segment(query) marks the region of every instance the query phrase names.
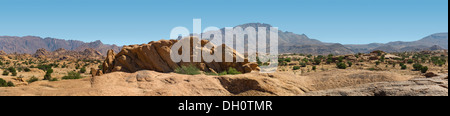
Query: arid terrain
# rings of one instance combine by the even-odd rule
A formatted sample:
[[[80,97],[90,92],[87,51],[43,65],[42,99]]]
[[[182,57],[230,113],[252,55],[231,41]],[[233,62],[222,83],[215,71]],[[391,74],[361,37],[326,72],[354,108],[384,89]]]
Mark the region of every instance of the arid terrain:
[[[221,63],[194,63],[184,62],[178,63],[170,62],[168,54],[170,48],[176,40],[163,40],[140,45],[125,46],[116,54],[114,50],[109,51],[104,55],[94,49],[87,49],[83,51],[75,51],[60,49],[52,52],[40,49],[34,54],[10,54],[0,51],[0,73],[4,73],[0,77],[6,83],[0,86],[0,96],[448,96],[448,50],[443,50],[391,53],[386,53],[382,51],[374,51],[370,53],[363,53],[343,55],[333,55],[283,54],[279,56],[278,72],[272,73],[259,73],[259,66],[271,64],[267,62]],[[244,56],[234,52],[231,54],[235,58]]]

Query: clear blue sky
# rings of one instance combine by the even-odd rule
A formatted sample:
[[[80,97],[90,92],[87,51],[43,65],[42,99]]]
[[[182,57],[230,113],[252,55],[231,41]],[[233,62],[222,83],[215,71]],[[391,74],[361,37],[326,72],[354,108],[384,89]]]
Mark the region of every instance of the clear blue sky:
[[[169,38],[171,29],[177,26],[185,26],[192,31],[192,18],[201,18],[203,28],[210,26],[223,27],[232,27],[240,24],[256,22],[267,23],[277,27],[281,30],[293,32],[299,34],[305,34],[312,38],[327,42],[336,42],[346,44],[356,44],[377,42],[382,43],[393,41],[413,41],[434,33],[443,32],[448,32],[448,0],[157,0],[37,0],[0,0],[0,35],[17,36],[24,36],[29,35],[87,41],[101,40],[105,43],[122,45],[146,43],[150,41]]]

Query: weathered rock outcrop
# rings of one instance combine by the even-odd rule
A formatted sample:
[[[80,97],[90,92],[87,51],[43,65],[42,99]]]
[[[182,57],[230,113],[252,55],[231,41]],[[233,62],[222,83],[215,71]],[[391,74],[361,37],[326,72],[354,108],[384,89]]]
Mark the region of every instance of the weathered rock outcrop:
[[[47,58],[45,57],[49,56],[50,52],[49,52],[45,49],[43,48],[41,48],[37,50],[33,56],[37,58]]]
[[[187,66],[191,65],[196,67],[203,71],[212,72],[221,72],[227,70],[231,67],[234,68],[243,73],[248,73],[254,70],[260,70],[256,63],[251,63],[240,54],[231,48],[224,45],[221,46],[223,51],[222,60],[225,61],[225,56],[228,55],[233,56],[234,61],[236,61],[236,58],[240,58],[244,59],[244,62],[213,62],[207,63],[202,58],[202,62],[193,62],[193,51],[202,50],[203,48],[209,41],[205,40],[201,40],[201,44],[202,48],[197,47],[193,47],[192,41],[199,39],[195,37],[185,38],[191,40],[190,49],[190,54],[191,62],[174,62],[171,58],[170,54],[172,46],[177,42],[183,40],[168,40],[152,41],[147,44],[137,45],[124,46],[121,51],[117,54],[112,50],[107,51],[107,56],[103,64],[103,72],[108,73],[117,71],[128,72],[132,73],[141,70],[152,70],[160,72],[172,72],[176,69],[182,66]],[[225,49],[231,49],[232,53],[225,53]],[[213,54],[215,49],[205,50]],[[181,48],[178,51],[179,55],[183,52]],[[216,48],[218,46],[212,45]]]

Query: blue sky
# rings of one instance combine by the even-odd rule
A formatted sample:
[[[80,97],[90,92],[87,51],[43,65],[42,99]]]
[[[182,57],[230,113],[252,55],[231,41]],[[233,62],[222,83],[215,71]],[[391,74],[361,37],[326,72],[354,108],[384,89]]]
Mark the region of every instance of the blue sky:
[[[448,32],[448,0],[244,0],[135,0],[0,0],[0,35],[17,36],[24,36],[28,35],[85,41],[89,42],[99,40],[109,44],[125,45],[146,43],[156,40],[169,38],[171,29],[178,26],[184,26],[192,31],[192,18],[202,18],[202,28],[210,26],[223,27],[232,27],[240,24],[257,22],[270,24],[277,27],[281,30],[293,32],[299,34],[305,34],[312,38],[327,42],[333,42],[347,44],[357,44],[377,42],[382,43],[393,41],[415,41],[433,33]]]

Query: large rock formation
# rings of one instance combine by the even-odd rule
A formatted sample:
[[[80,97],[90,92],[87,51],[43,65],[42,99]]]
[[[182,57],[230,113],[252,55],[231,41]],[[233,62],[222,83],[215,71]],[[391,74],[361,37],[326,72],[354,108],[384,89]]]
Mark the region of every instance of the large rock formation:
[[[49,54],[51,53],[49,52],[44,48],[41,48],[37,50],[33,56],[37,58],[46,58],[47,56],[51,56]]]
[[[107,51],[107,57],[103,64],[103,72],[108,73],[117,71],[130,72],[135,72],[141,70],[152,70],[160,72],[172,72],[176,69],[182,66],[187,66],[191,65],[196,67],[203,71],[212,72],[220,72],[228,70],[230,67],[234,68],[243,73],[248,73],[254,70],[260,70],[256,63],[249,63],[247,59],[242,62],[215,62],[207,63],[202,60],[202,62],[192,62],[193,56],[193,51],[201,49],[210,41],[202,40],[201,43],[202,48],[194,47],[193,46],[191,41],[196,40],[199,38],[191,37],[186,39],[190,39],[191,43],[190,48],[193,48],[190,52],[191,58],[191,62],[179,62],[177,63],[173,61],[170,56],[171,48],[175,43],[183,40],[167,40],[153,41],[147,44],[137,45],[124,46],[121,51],[117,54],[112,50]],[[224,61],[225,55],[232,55],[234,59],[239,58],[244,58],[244,56],[238,53],[234,50],[231,50],[234,52],[226,54],[223,52],[222,57],[223,61]],[[225,49],[233,49],[222,45],[222,50],[225,51]],[[178,50],[179,54],[183,53],[182,49]],[[209,52],[214,54],[214,48]]]

